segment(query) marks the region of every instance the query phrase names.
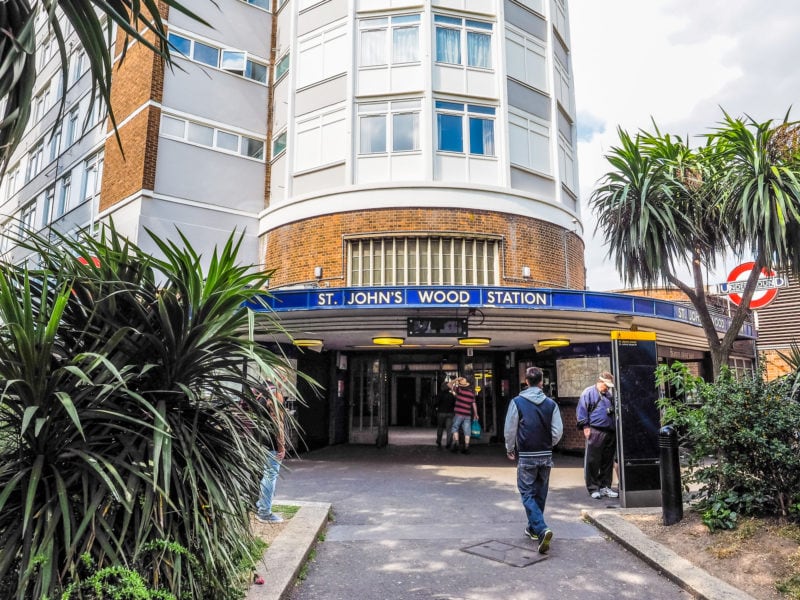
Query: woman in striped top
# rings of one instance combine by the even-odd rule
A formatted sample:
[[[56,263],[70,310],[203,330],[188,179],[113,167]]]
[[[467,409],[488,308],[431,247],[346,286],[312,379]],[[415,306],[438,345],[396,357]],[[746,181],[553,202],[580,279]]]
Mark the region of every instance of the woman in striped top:
[[[463,454],[469,454],[469,448],[472,420],[472,418],[478,419],[478,415],[475,392],[469,380],[463,377],[458,377],[453,384],[453,390],[455,397],[454,417],[451,430],[451,434],[456,434],[460,429],[461,433],[458,438],[459,442],[459,447],[457,447],[454,439],[451,451],[456,452],[459,448]]]

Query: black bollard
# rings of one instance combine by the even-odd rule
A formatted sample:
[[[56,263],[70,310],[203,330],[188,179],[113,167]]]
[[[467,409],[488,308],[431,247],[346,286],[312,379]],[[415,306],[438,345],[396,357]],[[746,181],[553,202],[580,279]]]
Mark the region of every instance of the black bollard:
[[[667,526],[679,522],[683,517],[683,504],[677,433],[674,427],[668,425],[659,429],[660,467],[660,476],[663,525]]]

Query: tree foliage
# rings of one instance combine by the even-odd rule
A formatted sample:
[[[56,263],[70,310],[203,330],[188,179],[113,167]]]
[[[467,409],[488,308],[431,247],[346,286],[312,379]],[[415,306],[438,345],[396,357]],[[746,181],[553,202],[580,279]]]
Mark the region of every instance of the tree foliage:
[[[660,284],[672,285],[684,292],[696,309],[710,348],[715,377],[724,365],[744,321],[762,268],[800,272],[800,123],[789,121],[788,113],[782,122],[758,122],[725,114],[721,123],[704,137],[705,143],[693,148],[688,141],[657,129],[652,133],[642,131],[633,136],[620,128],[620,145],[611,149],[607,158],[612,169],[604,175],[589,201],[598,218],[599,228],[625,284],[639,284],[648,289]],[[707,282],[703,276],[727,252],[733,252],[737,258],[750,257],[755,263],[727,333],[717,333],[708,303]],[[681,270],[690,272],[690,281],[681,279]]]
[[[240,241],[233,237],[211,257],[208,269],[181,235],[182,245],[152,236],[165,258],[156,259],[122,238],[110,227],[98,241],[83,233],[77,242],[61,235],[52,241],[33,235],[25,244],[41,258],[40,268],[7,265],[0,270],[0,546],[0,597],[30,599],[55,596],[81,577],[81,557],[88,556],[96,569],[136,566],[150,587],[186,598],[228,598],[237,587],[241,558],[248,555],[252,542],[248,515],[256,499],[268,441],[275,431],[270,411],[254,397],[251,387],[292,369],[286,360],[254,342],[254,315],[245,305],[258,302],[268,273],[257,273],[235,262]],[[266,329],[280,330],[274,320]]]

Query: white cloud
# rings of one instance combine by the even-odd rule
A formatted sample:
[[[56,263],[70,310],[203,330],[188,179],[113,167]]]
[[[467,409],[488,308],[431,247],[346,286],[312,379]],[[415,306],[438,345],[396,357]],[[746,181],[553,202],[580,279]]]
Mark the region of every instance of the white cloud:
[[[586,246],[587,285],[594,290],[619,289],[622,285],[601,241],[592,235],[595,223],[586,203],[597,180],[609,169],[603,154],[618,142],[617,127],[632,131],[652,128],[651,117],[663,131],[683,136],[699,136],[715,126],[722,117],[721,107],[735,116],[747,114],[758,120],[782,119],[787,109],[800,101],[800,70],[789,66],[800,53],[800,36],[796,34],[797,8],[795,0],[728,0],[606,0],[571,0],[570,5],[572,55],[581,142],[578,147],[583,217]],[[731,264],[718,268],[723,278]]]

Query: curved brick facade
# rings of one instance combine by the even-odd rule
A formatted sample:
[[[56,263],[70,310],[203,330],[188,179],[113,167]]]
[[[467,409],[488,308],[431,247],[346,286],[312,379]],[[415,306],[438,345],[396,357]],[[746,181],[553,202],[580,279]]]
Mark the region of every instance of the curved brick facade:
[[[584,244],[578,235],[554,224],[531,218],[497,212],[456,209],[403,209],[397,208],[333,214],[303,220],[269,231],[266,237],[266,268],[275,272],[269,283],[272,288],[314,282],[314,267],[323,268],[322,286],[337,287],[346,285],[345,237],[364,235],[409,233],[434,234],[456,233],[501,236],[502,242],[500,285],[519,287],[550,287],[580,289],[585,288]],[[531,269],[531,277],[521,277],[523,265]]]

